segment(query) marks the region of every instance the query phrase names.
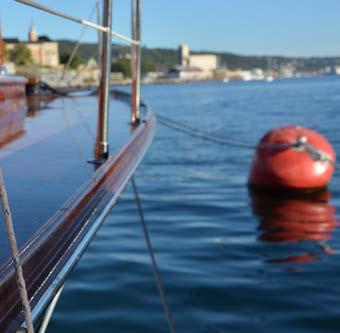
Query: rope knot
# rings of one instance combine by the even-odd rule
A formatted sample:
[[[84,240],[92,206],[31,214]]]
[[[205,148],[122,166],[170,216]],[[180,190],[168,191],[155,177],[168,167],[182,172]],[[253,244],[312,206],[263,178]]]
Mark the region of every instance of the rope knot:
[[[295,143],[291,146],[297,151],[305,151],[309,153],[312,158],[316,161],[327,162],[334,164],[334,162],[328,153],[327,153],[323,151],[319,150],[308,142],[308,138],[305,136],[297,136]]]
[[[292,147],[296,150],[301,151],[306,149],[306,145],[308,144],[308,138],[305,136],[298,136],[296,139],[295,143],[293,143]]]

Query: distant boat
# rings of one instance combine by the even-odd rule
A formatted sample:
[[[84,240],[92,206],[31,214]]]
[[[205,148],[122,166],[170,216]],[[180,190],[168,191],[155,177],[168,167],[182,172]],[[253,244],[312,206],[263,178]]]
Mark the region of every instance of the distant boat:
[[[225,78],[221,81],[223,81],[223,83],[229,83],[230,82],[229,78]]]
[[[270,82],[274,81],[274,78],[271,76],[267,76],[265,79],[266,82]]]

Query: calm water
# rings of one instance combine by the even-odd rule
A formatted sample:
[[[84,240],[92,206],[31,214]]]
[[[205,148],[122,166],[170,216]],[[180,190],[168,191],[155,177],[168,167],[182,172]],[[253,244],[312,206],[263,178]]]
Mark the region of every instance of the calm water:
[[[250,195],[246,185],[252,151],[220,146],[178,133],[159,124],[153,145],[136,175],[145,215],[178,332],[207,333],[240,332],[338,332],[340,327],[339,245],[340,235],[336,225],[340,209],[340,172],[335,175],[329,188],[331,199],[299,200],[271,199]],[[121,201],[111,214],[68,281],[50,326],[50,332],[110,332],[139,333],[168,332],[141,230],[132,191],[130,186]],[[147,86],[143,88],[144,99],[148,101],[155,112],[225,137],[256,143],[267,130],[286,124],[298,124],[316,129],[326,135],[340,156],[340,79],[331,78],[285,80],[269,83],[221,83]]]

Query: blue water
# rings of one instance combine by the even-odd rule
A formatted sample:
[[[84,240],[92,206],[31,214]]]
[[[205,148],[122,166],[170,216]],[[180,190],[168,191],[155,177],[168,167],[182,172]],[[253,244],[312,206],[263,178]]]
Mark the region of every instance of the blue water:
[[[159,125],[154,142],[136,176],[145,215],[161,273],[178,332],[210,333],[241,332],[338,332],[340,327],[339,246],[340,235],[335,223],[340,207],[340,172],[335,175],[329,187],[329,202],[323,198],[310,200],[267,198],[251,195],[246,186],[252,151],[217,145],[190,137]],[[67,282],[48,332],[110,332],[139,333],[168,332],[140,225],[131,186],[112,212]],[[150,85],[143,87],[143,96],[157,113],[228,138],[255,143],[268,129],[287,124],[298,124],[316,129],[328,137],[340,157],[340,78],[325,78],[282,80],[271,83],[216,83],[169,85]]]

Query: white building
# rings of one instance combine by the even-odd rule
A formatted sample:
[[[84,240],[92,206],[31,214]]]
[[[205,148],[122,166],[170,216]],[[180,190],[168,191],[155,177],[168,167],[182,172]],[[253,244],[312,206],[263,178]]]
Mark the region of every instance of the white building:
[[[197,72],[197,76],[208,78],[213,78],[213,73],[218,67],[218,57],[213,54],[190,54],[190,50],[188,45],[183,44],[178,47],[178,62],[181,68],[179,72],[183,73],[179,75],[192,76],[194,72]],[[198,74],[199,69],[202,73]]]
[[[190,55],[190,60],[189,62],[191,67],[197,67],[204,71],[213,71],[217,69],[218,65],[218,59],[216,55],[210,54],[193,54],[195,55]]]

